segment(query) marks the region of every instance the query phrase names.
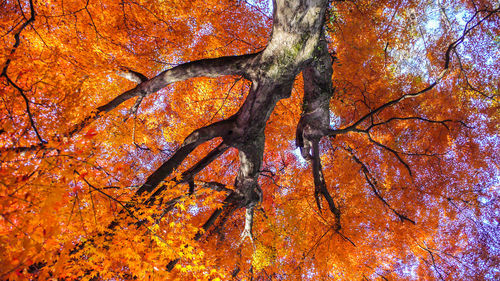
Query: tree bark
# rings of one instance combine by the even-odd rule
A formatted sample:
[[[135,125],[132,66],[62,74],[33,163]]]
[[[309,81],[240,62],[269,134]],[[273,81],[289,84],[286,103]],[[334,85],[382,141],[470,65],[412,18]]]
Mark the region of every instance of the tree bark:
[[[190,194],[194,188],[194,176],[231,146],[239,150],[240,167],[235,179],[235,190],[229,193],[225,200],[223,209],[215,210],[202,227],[209,234],[208,227],[222,227],[228,216],[233,214],[235,209],[246,208],[244,229],[241,237],[251,236],[254,208],[262,199],[262,191],[258,183],[262,166],[265,138],[264,131],[268,120],[278,101],[289,97],[296,77],[302,71],[306,80],[303,111],[297,130],[297,142],[304,152],[309,151],[316,142],[314,155],[319,159],[317,144],[321,138],[329,133],[329,101],[333,92],[331,78],[332,72],[331,61],[324,35],[323,27],[325,14],[328,4],[327,0],[275,0],[273,10],[273,28],[269,42],[263,51],[253,54],[202,60],[186,63],[165,71],[148,80],[141,78],[139,84],[134,88],[121,94],[106,104],[98,108],[95,115],[90,116],[74,127],[70,134],[74,134],[103,114],[112,110],[132,97],[149,95],[172,83],[199,76],[212,77],[227,75],[240,75],[251,81],[251,88],[241,108],[232,116],[226,119],[195,130],[185,139],[183,144],[159,167],[153,172],[136,192],[136,197],[146,194],[151,194],[146,201],[150,205],[162,191],[161,182],[170,177],[192,151],[205,142],[218,137],[222,138],[222,143],[190,169],[184,172],[181,181],[190,181]],[[326,198],[338,221],[340,215],[323,180],[315,180],[316,190]],[[322,178],[321,165],[318,161],[313,161],[313,174]],[[178,260],[173,260],[167,269],[172,269]],[[199,240],[203,233],[198,233],[194,240]],[[306,159],[311,159],[307,152]]]
[[[303,71],[306,84],[302,117],[297,130],[297,143],[304,152],[304,156],[309,159],[305,152],[312,148],[312,142],[317,142],[329,132],[329,101],[333,93],[331,80],[332,70],[330,56],[328,52],[323,30],[324,19],[328,1],[275,0],[273,11],[273,27],[270,39],[265,49],[259,53],[237,57],[198,61],[173,69],[161,74],[149,81],[141,84],[132,92],[120,95],[126,97],[133,94],[144,92],[148,93],[153,92],[170,83],[201,75],[206,76],[226,74],[238,74],[251,81],[251,89],[245,101],[236,114],[225,120],[199,129],[187,137],[183,145],[162,165],[150,176],[137,192],[137,195],[154,191],[158,184],[170,175],[197,146],[215,137],[222,137],[224,144],[239,150],[240,167],[235,180],[235,191],[226,203],[236,208],[247,207],[247,221],[252,221],[253,209],[262,199],[262,192],[258,183],[264,151],[264,130],[269,117],[278,101],[290,96],[294,81],[297,75]],[[323,181],[317,181],[316,187],[327,200],[332,211],[339,217],[338,211]],[[314,175],[321,173],[317,160],[313,166]],[[245,228],[245,232],[252,232],[248,223]],[[122,98],[116,97],[115,101],[120,102]],[[112,102],[105,109],[113,107]]]

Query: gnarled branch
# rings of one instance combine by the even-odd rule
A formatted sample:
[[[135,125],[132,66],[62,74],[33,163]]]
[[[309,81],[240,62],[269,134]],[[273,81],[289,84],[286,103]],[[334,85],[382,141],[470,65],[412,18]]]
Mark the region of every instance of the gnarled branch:
[[[158,185],[162,181],[174,171],[184,160],[189,154],[201,144],[211,139],[224,136],[230,129],[232,125],[232,119],[225,119],[227,120],[220,121],[196,130],[187,137],[181,147],[177,149],[175,153],[154,172],[148,177],[146,181],[136,192],[136,196],[139,196],[145,192],[151,193]],[[197,171],[204,166],[200,164],[199,168],[192,168]],[[211,157],[216,155],[212,155]]]

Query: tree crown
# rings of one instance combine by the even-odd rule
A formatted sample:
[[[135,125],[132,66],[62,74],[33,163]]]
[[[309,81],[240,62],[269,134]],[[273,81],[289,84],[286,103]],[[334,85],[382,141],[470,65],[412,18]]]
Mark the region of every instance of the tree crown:
[[[52,279],[113,280],[140,279],[260,280],[457,279],[498,279],[498,178],[499,6],[489,1],[328,1],[324,0],[220,1],[72,0],[68,1],[3,0],[0,15],[0,253],[0,280]]]

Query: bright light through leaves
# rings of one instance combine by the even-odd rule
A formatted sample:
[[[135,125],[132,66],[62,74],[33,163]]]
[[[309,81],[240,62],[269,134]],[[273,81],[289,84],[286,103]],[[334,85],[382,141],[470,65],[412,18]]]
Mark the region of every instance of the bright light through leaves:
[[[73,0],[69,1],[1,0],[0,19],[0,280],[461,280],[500,280],[499,222],[499,110],[500,28],[499,5],[494,1],[303,1],[293,0],[221,1]]]

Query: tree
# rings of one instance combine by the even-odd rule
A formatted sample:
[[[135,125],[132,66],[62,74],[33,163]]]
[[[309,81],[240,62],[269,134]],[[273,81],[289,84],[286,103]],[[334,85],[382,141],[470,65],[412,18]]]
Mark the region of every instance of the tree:
[[[157,1],[135,0],[66,1],[2,0],[1,25],[0,214],[0,280],[40,279],[124,280],[135,279],[280,280],[439,279],[499,279],[498,150],[499,7],[492,1],[328,1],[324,0],[226,1]]]

